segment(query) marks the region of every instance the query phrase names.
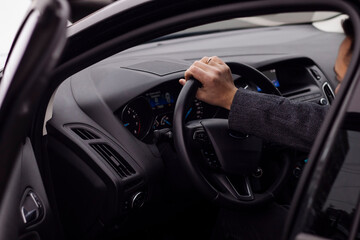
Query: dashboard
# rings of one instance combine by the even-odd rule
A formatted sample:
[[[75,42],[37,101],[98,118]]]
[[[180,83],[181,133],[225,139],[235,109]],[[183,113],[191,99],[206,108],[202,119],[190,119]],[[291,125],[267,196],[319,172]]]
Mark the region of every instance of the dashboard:
[[[54,95],[52,118],[46,123],[47,137],[47,146],[58,205],[65,227],[83,236],[90,229],[102,229],[106,223],[120,222],[130,216],[136,215],[141,207],[164,201],[170,194],[163,187],[181,194],[193,186],[186,174],[182,174],[180,166],[171,136],[174,108],[182,87],[178,82],[192,62],[204,56],[219,56],[226,62],[244,63],[257,69],[269,78],[282,95],[290,100],[325,105],[331,104],[334,98],[333,90],[337,84],[334,76],[333,69],[338,47],[343,38],[342,34],[320,32],[311,26],[301,25],[245,30],[226,34],[218,33],[202,36],[194,36],[183,39],[172,39],[161,42],[151,42],[125,51],[110,57],[73,75],[61,84]],[[211,118],[227,118],[229,111],[195,100],[186,115],[186,121]],[[236,86],[261,93],[261,89],[243,76],[234,74],[233,78]],[[303,167],[306,156],[294,153],[295,158],[294,162],[302,162],[293,168],[299,169]],[[159,141],[158,136],[164,133],[168,134],[165,140]],[[71,229],[72,226],[79,226],[78,222],[82,224],[78,229]],[[64,171],[68,177],[64,179]]]
[[[162,129],[171,129],[175,105],[182,86],[178,83],[178,79],[173,79],[152,88],[132,99],[123,106],[122,106],[114,113],[121,123],[139,140],[143,140],[151,138],[153,133]],[[322,105],[328,105],[334,100],[334,93],[322,71],[310,59],[304,58],[294,58],[280,61],[261,67],[261,73],[265,75],[282,94],[283,96],[296,101],[304,101],[313,102]],[[229,112],[219,107],[213,106],[199,100],[195,99],[191,106],[187,111],[185,118],[185,122],[198,119],[215,118],[227,118]],[[245,79],[239,75],[233,75],[235,85],[239,88],[243,88],[262,93],[262,89],[258,86],[254,85],[249,79]]]

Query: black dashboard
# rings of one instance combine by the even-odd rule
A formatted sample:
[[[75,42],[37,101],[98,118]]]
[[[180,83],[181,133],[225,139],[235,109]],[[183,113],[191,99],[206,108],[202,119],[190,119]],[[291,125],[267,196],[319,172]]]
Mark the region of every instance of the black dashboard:
[[[312,27],[302,25],[240,31],[236,34],[215,33],[210,36],[197,36],[183,39],[175,39],[162,42],[153,42],[122,52],[79,72],[68,79],[58,88],[53,100],[53,114],[46,126],[48,134],[48,149],[55,186],[55,192],[64,222],[69,222],[67,227],[71,229],[72,223],[82,223],[78,229],[73,229],[80,236],[90,234],[88,228],[101,228],[116,219],[121,221],[142,207],[157,202],[164,197],[163,186],[165,182],[176,189],[191,185],[185,174],[181,174],[177,161],[176,153],[172,147],[171,131],[174,109],[181,87],[178,81],[193,61],[205,56],[219,55],[225,62],[236,62],[245,63],[256,68],[270,79],[283,96],[292,100],[325,105],[331,104],[334,98],[333,90],[337,83],[334,79],[333,69],[337,48],[343,37],[339,34],[321,32]],[[209,118],[226,118],[229,111],[195,100],[186,115],[186,121]],[[240,75],[233,75],[236,86],[261,93],[262,90]],[[160,147],[158,139],[163,132],[169,135]],[[68,173],[68,179],[64,179],[62,172]],[[219,47],[221,40],[225,45]]]
[[[137,138],[142,140],[151,138],[152,134],[159,130],[167,128],[171,129],[175,104],[182,87],[177,81],[181,76],[179,74],[179,78],[173,79],[160,84],[135,97],[115,111],[115,114],[121,123]],[[322,105],[330,105],[334,98],[334,94],[326,77],[313,61],[307,58],[294,58],[280,61],[260,67],[261,72],[265,75],[282,94],[283,96],[295,101],[300,101],[313,102]],[[192,105],[188,110],[185,118],[185,122],[197,119],[214,118],[227,118],[228,112],[224,109],[217,107],[195,99]],[[262,89],[252,83],[249,79],[245,79],[241,76],[237,75],[233,75],[235,85],[239,88],[244,88],[262,93]]]

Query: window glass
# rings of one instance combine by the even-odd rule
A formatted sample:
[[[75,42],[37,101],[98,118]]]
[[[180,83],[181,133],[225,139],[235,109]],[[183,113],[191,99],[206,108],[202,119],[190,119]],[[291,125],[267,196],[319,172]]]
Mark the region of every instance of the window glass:
[[[324,31],[331,32],[343,32],[340,24],[342,19],[346,18],[346,15],[342,14],[339,12],[322,12],[307,12],[285,13],[263,15],[252,17],[248,17],[236,18],[228,20],[207,24],[191,28],[168,35],[158,39],[177,38],[187,36],[192,36],[224,31],[229,31],[249,28],[264,27],[271,27],[284,25],[303,24],[313,24],[317,28]]]
[[[31,0],[12,0],[10,1],[3,1],[0,8],[0,27],[2,34],[0,34],[0,70],[3,69],[6,59],[18,29],[24,18],[31,3]]]
[[[313,206],[313,210],[310,215],[308,223],[307,232],[331,239],[348,239],[351,233],[353,223],[359,203],[360,183],[360,132],[354,128],[345,121],[344,129],[340,130],[337,140],[332,146],[328,164],[327,163],[323,170],[325,173],[322,177],[321,183],[319,186],[320,190],[314,199]],[[360,239],[359,233],[356,239]]]

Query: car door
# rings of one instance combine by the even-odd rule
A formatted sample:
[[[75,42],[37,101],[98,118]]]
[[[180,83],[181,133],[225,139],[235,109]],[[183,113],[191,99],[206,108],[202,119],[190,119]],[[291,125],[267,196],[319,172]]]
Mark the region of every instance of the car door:
[[[35,0],[32,4],[17,34],[8,57],[0,84],[0,197],[0,239],[56,239],[62,235],[48,201],[44,187],[30,141],[27,137],[34,109],[40,98],[42,90],[47,86],[49,73],[57,61],[65,43],[66,19],[69,12],[65,1]]]
[[[360,98],[359,65],[359,43],[355,41],[351,62],[340,91],[321,129],[311,152],[307,166],[297,189],[287,223],[284,239],[360,239],[360,234],[359,230],[360,210],[360,107],[359,102]],[[357,21],[355,17],[351,19],[355,22],[354,27],[357,31]],[[360,39],[358,34],[355,30],[355,40]]]

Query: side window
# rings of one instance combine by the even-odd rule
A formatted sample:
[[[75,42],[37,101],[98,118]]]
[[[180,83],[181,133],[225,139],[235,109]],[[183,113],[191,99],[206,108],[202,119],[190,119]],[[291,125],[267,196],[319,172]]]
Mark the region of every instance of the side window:
[[[360,181],[360,129],[356,128],[353,120],[352,115],[347,115],[343,127],[339,132],[336,140],[330,150],[329,161],[323,169],[325,173],[322,178],[319,186],[319,190],[315,196],[311,213],[309,215],[307,228],[306,232],[315,235],[332,239],[360,239],[360,233],[357,233],[356,218],[358,214],[357,210],[359,207]]]
[[[13,41],[18,30],[25,17],[29,7],[31,3],[31,0],[13,0],[11,1],[2,1],[0,9],[0,28],[2,32],[0,39],[0,70],[3,69],[8,54]]]

